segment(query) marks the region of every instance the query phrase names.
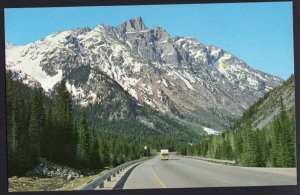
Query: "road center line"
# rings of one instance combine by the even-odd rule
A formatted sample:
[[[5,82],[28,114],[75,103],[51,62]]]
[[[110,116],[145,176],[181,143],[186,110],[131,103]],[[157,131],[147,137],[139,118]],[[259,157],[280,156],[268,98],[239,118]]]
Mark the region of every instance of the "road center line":
[[[152,167],[151,166],[151,171],[154,176],[156,179],[160,184],[163,188],[168,188],[166,186],[162,181],[157,175]]]
[[[220,181],[230,184],[233,184],[230,182],[216,177],[211,177],[213,178]]]

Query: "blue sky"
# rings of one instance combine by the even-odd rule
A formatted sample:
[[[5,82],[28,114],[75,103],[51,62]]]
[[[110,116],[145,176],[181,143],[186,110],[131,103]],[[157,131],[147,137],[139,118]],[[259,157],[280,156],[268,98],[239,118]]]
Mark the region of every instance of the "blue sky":
[[[12,43],[18,45],[23,45],[40,39],[54,32],[88,26],[92,28],[100,24],[115,26],[127,20],[136,16],[142,16],[147,27],[159,26],[165,28],[171,36],[190,36],[194,37],[199,41],[205,44],[211,44],[221,48],[235,55],[247,63],[254,68],[280,77],[286,79],[294,72],[293,51],[292,12],[292,2],[280,2],[278,3],[244,3],[185,5],[120,6],[90,7],[52,8],[25,8],[5,9],[5,35],[6,43]]]

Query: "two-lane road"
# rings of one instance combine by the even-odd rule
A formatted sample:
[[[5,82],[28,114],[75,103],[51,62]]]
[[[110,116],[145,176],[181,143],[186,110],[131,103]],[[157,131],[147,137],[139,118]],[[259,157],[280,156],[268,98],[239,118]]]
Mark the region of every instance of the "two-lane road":
[[[171,155],[169,160],[161,161],[159,156],[157,156],[152,159],[140,164],[133,169],[124,183],[123,189],[132,189],[155,188],[176,188],[199,187],[211,187],[234,186],[257,186],[280,185],[296,185],[296,169],[264,168],[247,168],[223,165],[205,162],[194,159]]]

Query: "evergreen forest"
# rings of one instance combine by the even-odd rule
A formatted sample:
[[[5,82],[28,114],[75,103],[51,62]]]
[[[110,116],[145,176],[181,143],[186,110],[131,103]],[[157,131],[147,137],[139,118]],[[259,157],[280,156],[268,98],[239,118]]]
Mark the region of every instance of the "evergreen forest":
[[[293,104],[289,109],[285,105],[282,96],[288,91],[289,92],[294,93],[294,85],[295,79],[293,74],[283,85],[267,93],[254,104],[246,111],[244,113],[240,120],[236,122],[234,126],[220,135],[212,135],[192,145],[185,145],[180,148],[179,152],[184,155],[193,155],[212,158],[228,160],[235,160],[239,166],[260,167],[296,167],[296,126],[295,107],[294,102],[290,102]],[[265,128],[254,128],[254,120],[262,116],[262,113],[273,107],[279,107],[279,112],[270,122]]]
[[[82,169],[100,170],[106,167],[113,167],[126,162],[146,156],[163,148],[167,148],[171,151],[175,151],[183,155],[193,155],[221,159],[236,160],[239,166],[280,167],[296,167],[295,107],[287,108],[284,103],[282,95],[278,97],[279,112],[268,125],[260,129],[253,127],[253,116],[261,109],[261,105],[273,95],[271,91],[261,98],[246,111],[241,118],[231,128],[220,135],[203,136],[165,115],[158,115],[161,120],[155,122],[155,129],[141,123],[133,119],[115,120],[110,121],[103,119],[94,120],[95,110],[99,109],[96,104],[85,107],[80,107],[73,102],[71,92],[68,91],[64,79],[59,83],[53,96],[48,96],[40,87],[27,87],[22,81],[13,79],[12,73],[8,72],[6,79],[6,98],[8,161],[8,176],[23,175],[37,165],[39,158],[45,158],[50,161]],[[293,76],[284,83],[283,87],[290,86],[295,82]],[[155,115],[153,110],[150,115]],[[143,147],[147,145],[147,151]]]
[[[45,158],[49,161],[81,169],[100,170],[106,167],[113,167],[131,160],[138,159],[144,156],[148,156],[161,148],[166,147],[174,151],[180,143],[185,143],[189,141],[198,139],[198,134],[170,118],[166,116],[158,116],[162,120],[154,122],[157,129],[151,128],[130,118],[122,120],[118,120],[94,119],[95,114],[95,110],[100,109],[98,105],[89,105],[86,107],[80,107],[73,102],[71,92],[67,91],[66,83],[63,79],[56,88],[56,93],[52,96],[48,95],[39,87],[30,87],[26,85],[20,80],[14,80],[12,72],[8,72],[6,82],[6,95],[8,158],[8,166],[9,176],[22,175],[37,166],[40,158]],[[151,110],[151,114],[156,113]],[[146,150],[143,148],[147,146]]]

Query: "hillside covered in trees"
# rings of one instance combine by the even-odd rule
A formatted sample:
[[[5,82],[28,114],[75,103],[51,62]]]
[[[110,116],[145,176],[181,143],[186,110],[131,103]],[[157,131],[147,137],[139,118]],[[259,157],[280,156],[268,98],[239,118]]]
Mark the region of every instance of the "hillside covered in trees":
[[[221,159],[236,160],[240,166],[277,167],[296,167],[296,149],[295,104],[295,79],[293,74],[283,85],[274,89],[266,94],[261,98],[246,111],[244,113],[241,119],[232,127],[221,135],[217,136],[209,136],[205,139],[195,144],[182,146],[179,153],[186,155],[195,155],[213,158]]]
[[[164,115],[158,113],[145,105],[134,105],[134,108],[130,108],[131,112],[135,112],[138,117],[121,117],[117,114],[112,118],[108,116],[118,112],[118,101],[110,106],[98,104],[90,104],[85,107],[78,106],[72,99],[72,94],[68,91],[64,79],[56,88],[56,93],[47,96],[42,89],[37,87],[30,87],[24,84],[19,80],[14,80],[11,72],[7,73],[6,93],[8,140],[8,166],[9,176],[22,175],[37,165],[40,157],[45,158],[50,161],[63,164],[82,169],[101,169],[108,166],[114,166],[150,154],[150,149],[158,150],[164,147],[168,148],[172,151],[177,151],[184,155],[195,155],[213,158],[235,160],[242,166],[253,166],[294,167],[296,163],[295,150],[296,146],[295,137],[295,111],[294,88],[294,75],[281,86],[274,89],[261,98],[244,113],[241,119],[228,130],[221,135],[201,136],[191,129]],[[151,118],[152,122],[147,121],[146,118]],[[146,145],[148,150],[143,150]]]
[[[82,169],[101,169],[108,166],[114,166],[150,154],[150,149],[154,149],[158,150],[162,147],[167,147],[171,150],[175,150],[181,144],[200,139],[199,135],[185,126],[166,116],[159,115],[157,112],[144,105],[137,109],[141,118],[139,123],[131,117],[118,119],[114,118],[110,120],[106,112],[114,112],[117,106],[112,105],[106,109],[101,105],[88,105],[82,108],[72,101],[72,94],[67,89],[66,84],[63,80],[56,88],[56,93],[51,95],[46,95],[42,89],[37,87],[30,87],[22,83],[22,81],[13,79],[13,73],[7,73],[6,90],[8,155],[8,166],[9,176],[19,175],[23,175],[29,170],[36,166],[40,157],[45,158],[50,161]],[[150,123],[141,119],[146,116],[152,117],[154,122]],[[147,151],[143,148],[147,145]]]

